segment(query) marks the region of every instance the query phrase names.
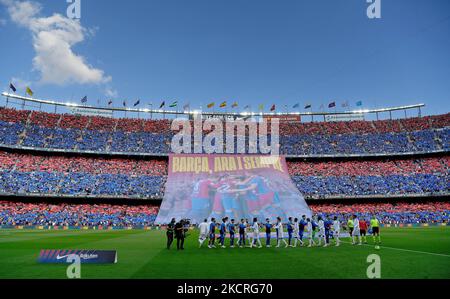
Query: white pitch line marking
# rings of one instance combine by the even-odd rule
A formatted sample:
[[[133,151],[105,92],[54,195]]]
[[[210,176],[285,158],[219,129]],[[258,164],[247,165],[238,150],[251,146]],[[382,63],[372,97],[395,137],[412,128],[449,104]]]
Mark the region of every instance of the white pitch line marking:
[[[394,250],[410,252],[415,253],[425,254],[439,256],[446,257],[450,257],[450,255],[442,254],[438,253],[434,253],[421,251],[412,250],[400,248],[390,247],[380,245],[381,249],[385,248],[386,249],[390,249]],[[372,247],[377,245],[361,244],[367,247]],[[341,243],[344,243],[351,244],[351,242],[343,241],[341,239]],[[355,245],[353,246],[357,246],[359,245]]]

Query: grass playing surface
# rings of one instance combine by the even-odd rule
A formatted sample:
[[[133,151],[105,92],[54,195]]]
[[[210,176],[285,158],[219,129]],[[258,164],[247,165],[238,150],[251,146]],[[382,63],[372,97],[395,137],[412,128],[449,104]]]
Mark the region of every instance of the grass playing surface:
[[[113,265],[82,265],[81,272],[83,278],[250,278],[366,278],[367,256],[376,252],[381,258],[381,278],[450,278],[450,227],[427,227],[425,228],[382,228],[382,245],[380,251],[375,250],[370,236],[368,245],[354,246],[344,242],[341,247],[317,248],[257,248],[198,249],[197,234],[193,233],[187,238],[184,251],[170,250],[165,249],[165,233],[160,231],[54,231],[0,230],[0,279],[19,278],[66,278],[66,265],[45,265],[36,263],[41,249],[101,249],[118,251],[118,263]],[[342,241],[348,242],[349,238]]]

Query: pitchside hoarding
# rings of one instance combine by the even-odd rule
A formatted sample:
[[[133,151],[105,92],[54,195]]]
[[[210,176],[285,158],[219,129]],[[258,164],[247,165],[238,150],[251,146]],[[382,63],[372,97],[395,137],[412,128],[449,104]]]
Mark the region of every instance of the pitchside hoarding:
[[[97,250],[41,250],[38,260],[39,263],[50,264],[57,264],[66,263],[73,256],[79,256],[81,264],[113,264],[117,263],[117,251]]]
[[[172,218],[181,219],[185,218],[190,219],[194,223],[202,222],[206,217],[220,219],[226,216],[231,219],[252,218],[257,216],[260,222],[269,217],[273,222],[279,215],[285,222],[289,216],[298,217],[304,215],[311,216],[311,212],[303,197],[293,183],[289,175],[285,158],[280,156],[242,155],[169,155],[169,175],[164,198],[155,223],[160,224],[169,223]]]

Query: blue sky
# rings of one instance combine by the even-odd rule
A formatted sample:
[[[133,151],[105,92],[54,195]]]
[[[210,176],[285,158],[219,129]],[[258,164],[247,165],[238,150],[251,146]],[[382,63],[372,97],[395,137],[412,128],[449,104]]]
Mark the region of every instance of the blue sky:
[[[36,97],[78,101],[86,94],[94,106],[99,99],[103,105],[112,96],[117,107],[125,100],[130,104],[141,98],[142,107],[151,102],[157,107],[161,101],[178,100],[181,104],[190,103],[192,108],[203,107],[209,102],[238,101],[241,107],[251,105],[255,111],[260,103],[264,103],[267,111],[273,103],[281,109],[286,105],[311,103],[316,111],[321,104],[337,101],[339,110],[340,103],[348,101],[352,106],[361,99],[367,109],[419,103],[428,104],[423,114],[436,114],[450,112],[450,0],[382,0],[382,19],[370,20],[366,15],[366,0],[226,0],[138,0],[118,1],[100,0],[90,1],[82,0],[80,23],[84,32],[82,40],[74,43],[69,51],[82,59],[92,80],[83,83],[80,76],[66,82],[53,82],[64,77],[64,59],[45,56],[49,52],[38,53],[34,46],[37,42],[31,27],[11,18],[10,6],[13,0],[0,0],[0,36],[1,40],[0,79],[1,89],[6,90],[12,77],[18,86],[31,85]],[[66,0],[36,0],[42,7],[32,18],[47,18],[55,14],[66,15]],[[33,64],[34,57],[50,60],[57,71]],[[56,78],[43,78],[57,74]]]

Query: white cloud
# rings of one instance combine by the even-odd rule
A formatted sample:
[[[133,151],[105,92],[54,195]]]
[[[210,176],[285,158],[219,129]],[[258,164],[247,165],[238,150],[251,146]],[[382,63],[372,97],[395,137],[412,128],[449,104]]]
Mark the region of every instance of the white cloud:
[[[104,91],[104,94],[109,98],[117,98],[118,96],[118,91],[112,88],[108,87],[106,87]]]
[[[54,14],[49,17],[39,17],[41,9],[41,5],[33,1],[0,0],[0,3],[6,5],[9,14],[13,22],[28,29],[32,33],[35,56],[33,59],[33,68],[40,73],[40,83],[62,85],[73,83],[80,84],[100,84],[110,82],[113,78],[105,75],[104,71],[96,68],[87,63],[84,57],[74,53],[72,47],[84,40],[85,36],[91,34],[92,30],[84,29],[78,20],[73,20],[59,14]]]

